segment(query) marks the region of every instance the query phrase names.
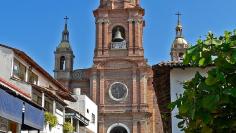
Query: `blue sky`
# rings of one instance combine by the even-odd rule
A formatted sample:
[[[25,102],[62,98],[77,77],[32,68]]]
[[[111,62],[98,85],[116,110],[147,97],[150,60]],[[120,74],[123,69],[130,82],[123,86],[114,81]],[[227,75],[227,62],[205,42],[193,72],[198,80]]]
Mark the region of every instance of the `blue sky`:
[[[52,73],[54,65],[54,51],[61,39],[61,34],[64,24],[64,15],[70,17],[69,22],[70,40],[75,56],[75,63],[74,68],[86,68],[92,66],[93,52],[95,44],[95,26],[92,11],[97,8],[99,4],[99,0],[1,0],[0,5],[0,43],[6,44],[10,46],[15,47],[24,51],[49,72]],[[177,18],[174,14],[179,10],[183,15],[182,20],[184,35],[187,41],[192,44],[200,37],[204,38],[208,31],[212,31],[217,35],[221,35],[226,30],[231,30],[236,29],[236,7],[235,9],[236,1],[234,0],[141,0],[142,6],[146,12],[145,18],[146,22],[146,26],[144,32],[144,39],[145,57],[147,58],[150,65],[156,64],[161,61],[165,61],[170,59],[169,53],[171,45],[175,36],[175,29]]]

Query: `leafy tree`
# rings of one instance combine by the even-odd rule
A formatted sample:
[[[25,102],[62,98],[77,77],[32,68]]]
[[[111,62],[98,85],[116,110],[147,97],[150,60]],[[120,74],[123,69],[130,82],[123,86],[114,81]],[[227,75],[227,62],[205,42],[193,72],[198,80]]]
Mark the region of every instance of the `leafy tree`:
[[[198,40],[196,45],[189,48],[185,54],[184,59],[184,64],[189,64],[195,67],[212,67],[207,73],[206,77],[201,75],[197,72],[194,78],[189,81],[184,82],[184,93],[181,95],[179,95],[176,101],[170,104],[170,108],[174,109],[176,107],[178,108],[179,112],[176,117],[181,120],[178,124],[179,128],[186,132],[197,133],[215,133],[222,132],[229,133],[236,132],[236,31],[232,32],[228,32],[226,31],[223,36],[216,38],[212,33],[208,33],[208,34],[205,40]]]

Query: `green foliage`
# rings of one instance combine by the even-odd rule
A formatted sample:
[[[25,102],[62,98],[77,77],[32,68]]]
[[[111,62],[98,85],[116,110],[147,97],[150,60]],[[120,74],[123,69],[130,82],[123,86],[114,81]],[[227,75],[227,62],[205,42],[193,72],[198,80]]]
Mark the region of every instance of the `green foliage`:
[[[184,64],[190,64],[197,67],[203,67],[212,66],[208,72],[206,77],[202,76],[197,72],[194,78],[184,83],[184,93],[177,98],[177,100],[168,106],[172,109],[178,107],[179,113],[176,117],[181,120],[178,124],[179,128],[188,133],[206,133],[221,132],[225,132],[229,133],[236,132],[236,30],[232,33],[226,31],[224,35],[218,38],[211,33],[207,34],[206,40],[198,40],[195,46],[190,47],[187,51],[184,56]]]
[[[55,127],[56,126],[58,122],[57,117],[53,115],[53,114],[49,112],[45,112],[44,114],[45,118],[45,122],[48,123],[50,128]]]
[[[65,122],[63,125],[63,129],[64,133],[69,133],[73,132],[74,129],[73,125],[69,122]]]

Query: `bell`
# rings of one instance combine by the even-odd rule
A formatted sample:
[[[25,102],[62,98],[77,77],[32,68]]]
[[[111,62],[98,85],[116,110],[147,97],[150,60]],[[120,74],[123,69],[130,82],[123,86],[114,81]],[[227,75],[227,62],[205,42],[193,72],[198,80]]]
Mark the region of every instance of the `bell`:
[[[115,37],[113,38],[113,42],[120,42],[124,41],[124,40],[118,27],[117,30],[115,34]]]

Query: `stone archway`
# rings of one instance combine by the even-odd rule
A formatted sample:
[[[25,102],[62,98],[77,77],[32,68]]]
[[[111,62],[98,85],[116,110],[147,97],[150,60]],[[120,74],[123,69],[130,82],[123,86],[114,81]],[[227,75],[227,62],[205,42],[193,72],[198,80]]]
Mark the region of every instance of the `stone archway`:
[[[128,127],[124,124],[120,123],[116,123],[112,125],[108,128],[107,133],[130,133],[130,131]]]

